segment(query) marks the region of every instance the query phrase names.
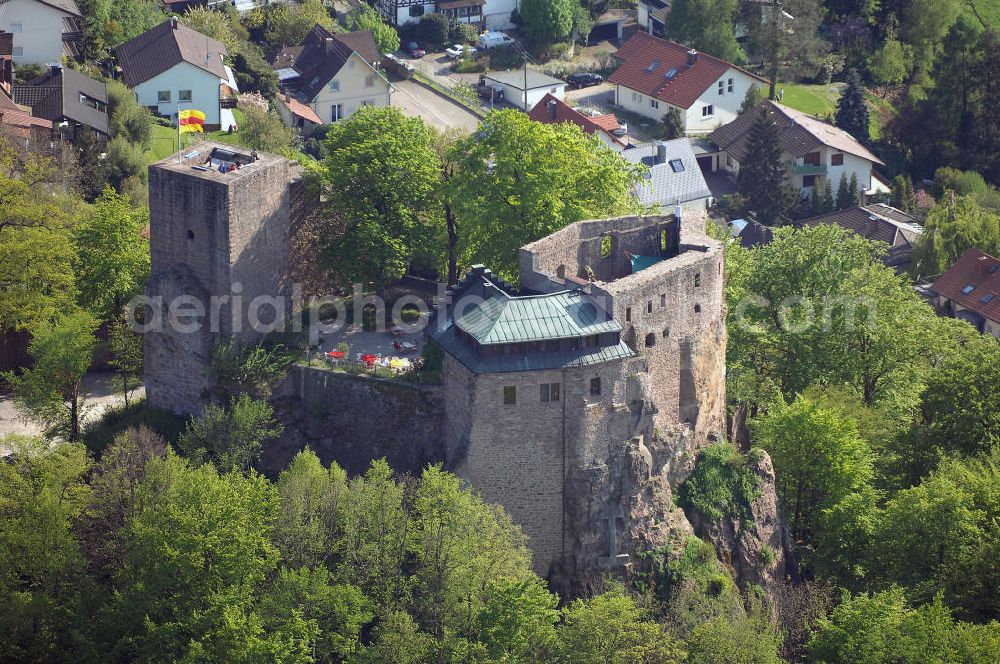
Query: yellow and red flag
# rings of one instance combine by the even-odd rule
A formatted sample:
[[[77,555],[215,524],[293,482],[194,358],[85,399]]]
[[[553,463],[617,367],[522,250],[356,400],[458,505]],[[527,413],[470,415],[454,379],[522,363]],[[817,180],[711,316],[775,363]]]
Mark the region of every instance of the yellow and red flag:
[[[192,132],[203,133],[203,125],[206,117],[204,113],[200,111],[192,109],[178,111],[178,116],[180,132]]]

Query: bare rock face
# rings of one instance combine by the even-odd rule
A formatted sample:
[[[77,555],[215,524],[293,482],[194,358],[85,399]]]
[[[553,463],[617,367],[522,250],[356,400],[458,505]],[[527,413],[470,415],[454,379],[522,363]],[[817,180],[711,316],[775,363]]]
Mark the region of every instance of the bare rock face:
[[[775,486],[775,477],[771,459],[767,453],[761,450],[751,452],[751,466],[759,481],[760,494],[751,504],[751,519],[746,524],[732,518],[712,520],[693,510],[688,516],[696,533],[713,544],[721,561],[730,567],[737,582],[744,587],[753,584],[760,585],[771,598],[776,597],[779,585],[787,575],[794,574],[794,561],[785,523],[780,513]]]

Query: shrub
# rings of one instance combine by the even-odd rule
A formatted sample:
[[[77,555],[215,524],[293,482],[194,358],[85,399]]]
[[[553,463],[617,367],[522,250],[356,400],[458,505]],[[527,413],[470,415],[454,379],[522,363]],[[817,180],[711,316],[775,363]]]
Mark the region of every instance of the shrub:
[[[712,445],[699,453],[693,473],[680,487],[680,504],[687,509],[693,509],[713,520],[725,518],[749,521],[752,515],[751,504],[760,494],[758,479],[754,471],[748,466],[747,461],[731,444],[722,442]]]
[[[503,46],[490,49],[489,53],[490,57],[490,65],[492,69],[499,70],[511,69],[521,67],[524,62],[524,57],[520,51],[512,46]]]
[[[457,23],[451,27],[449,36],[450,40],[454,43],[475,44],[478,37],[478,31],[475,26],[467,23]]]
[[[440,50],[449,39],[450,33],[450,26],[448,18],[440,13],[432,13],[423,16],[419,22],[419,39],[426,44],[433,50]]]
[[[484,58],[474,59],[470,57],[464,57],[452,66],[452,71],[456,73],[478,73],[486,71],[488,59]]]
[[[293,150],[295,136],[293,130],[285,125],[277,115],[260,109],[254,106],[249,106],[244,109],[244,118],[240,126],[241,141],[248,147],[262,151],[287,154]]]

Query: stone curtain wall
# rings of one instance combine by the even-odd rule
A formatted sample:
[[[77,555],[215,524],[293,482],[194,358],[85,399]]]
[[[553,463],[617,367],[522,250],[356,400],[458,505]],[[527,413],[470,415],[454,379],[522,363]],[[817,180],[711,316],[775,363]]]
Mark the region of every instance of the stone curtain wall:
[[[360,375],[354,375],[318,368],[295,365],[273,399],[277,415],[285,426],[284,435],[265,449],[263,467],[274,475],[285,467],[298,451],[308,446],[316,452],[325,464],[335,460],[351,475],[364,473],[372,461],[384,457],[397,473],[418,475],[428,464],[446,461],[442,441],[444,398],[441,386],[421,386]]]

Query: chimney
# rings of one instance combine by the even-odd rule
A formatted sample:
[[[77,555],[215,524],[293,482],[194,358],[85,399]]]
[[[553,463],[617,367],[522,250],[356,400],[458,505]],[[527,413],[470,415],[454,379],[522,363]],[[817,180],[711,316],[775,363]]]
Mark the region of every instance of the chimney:
[[[683,206],[677,203],[674,207],[674,216],[678,221],[682,220],[683,216]]]
[[[687,62],[688,66],[693,66],[696,64],[698,57],[698,53],[696,49],[692,49],[687,52]]]
[[[177,30],[179,26],[178,21],[178,17],[176,16],[172,16],[170,20],[171,20],[171,26],[173,30]]]
[[[332,51],[334,46],[333,41],[334,41],[332,37],[325,37],[324,40],[324,53],[328,56]]]
[[[551,120],[555,121],[557,117],[557,109],[558,103],[554,100],[550,100],[547,105],[549,111],[549,115]]]
[[[981,256],[978,260],[978,268],[977,273],[981,276],[985,276],[989,274],[989,269],[991,265],[990,260],[988,256]]]
[[[870,235],[874,235],[878,232],[879,228],[879,224],[880,218],[874,215],[870,215],[868,223],[868,231]]]
[[[667,151],[667,147],[666,142],[658,141],[656,144],[656,151],[655,155],[654,164],[662,164],[666,162]]]

